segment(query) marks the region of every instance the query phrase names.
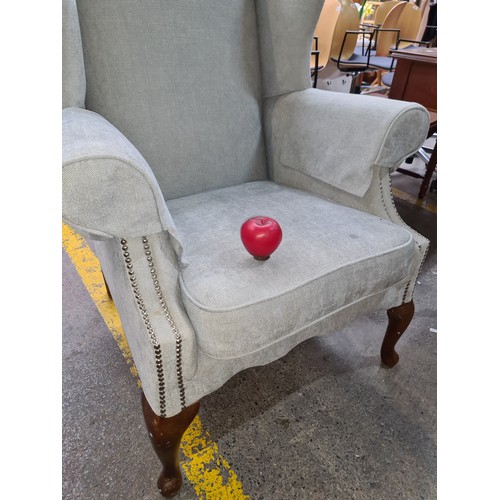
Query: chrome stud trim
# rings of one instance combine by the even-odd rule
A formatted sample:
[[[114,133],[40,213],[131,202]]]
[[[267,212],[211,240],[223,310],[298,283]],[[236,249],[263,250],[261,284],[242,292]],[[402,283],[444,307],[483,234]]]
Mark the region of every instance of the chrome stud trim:
[[[402,226],[415,231],[403,220],[398,211],[395,205],[394,198],[392,192],[392,179],[389,174],[389,200],[396,215],[399,221]],[[380,179],[379,186],[382,203],[385,211],[389,219],[391,219],[385,198],[382,179]],[[428,245],[422,257],[421,258],[419,268],[415,276],[415,282],[416,282],[425,262],[430,245]],[[403,294],[402,303],[408,302],[408,294],[410,287],[411,281],[406,284]],[[419,250],[420,254],[422,254],[422,247],[415,239],[415,242]]]
[[[178,382],[178,386],[182,410],[186,407],[185,390],[182,369],[182,358],[181,354],[182,338],[176,326],[165,302],[160,284],[157,278],[157,274],[154,265],[151,249],[149,243],[148,239],[145,235],[142,239],[143,247],[150,269],[152,281],[164,315],[168,322],[175,339],[176,347],[176,370]]]
[[[145,326],[154,349],[156,361],[158,384],[163,387],[165,384],[161,357],[162,359],[161,350],[156,335],[150,323],[149,315],[139,290],[135,274],[128,250],[127,241],[122,238],[120,242],[122,246],[123,255],[128,271],[129,278],[136,302],[140,312]],[[160,416],[165,417],[166,413],[165,409],[166,405],[165,392],[159,391]]]

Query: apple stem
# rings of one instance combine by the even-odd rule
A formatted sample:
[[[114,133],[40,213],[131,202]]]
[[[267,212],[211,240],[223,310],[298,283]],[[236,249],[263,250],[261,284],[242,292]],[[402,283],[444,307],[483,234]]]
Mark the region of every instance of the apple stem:
[[[254,256],[254,260],[255,259],[259,261],[265,261],[269,259],[271,257],[269,256],[263,256],[265,257],[259,256]]]

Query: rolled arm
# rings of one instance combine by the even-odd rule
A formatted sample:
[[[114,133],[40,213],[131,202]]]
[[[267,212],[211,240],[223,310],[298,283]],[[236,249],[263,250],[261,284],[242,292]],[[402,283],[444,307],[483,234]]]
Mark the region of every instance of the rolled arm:
[[[316,89],[307,89],[280,97],[275,103],[268,119],[272,137],[273,170],[289,167],[315,179],[360,197],[364,196],[372,181],[374,166],[390,169],[396,169],[405,158],[416,152],[426,139],[429,123],[429,115],[426,109],[419,104],[373,97],[324,91]]]
[[[175,227],[154,174],[143,157],[124,135],[99,114],[84,109],[71,107],[63,109],[63,149],[62,200],[63,220],[75,229],[96,239],[115,237],[131,238],[168,231],[178,255],[181,250]]]
[[[284,96],[265,102],[266,143],[271,161],[271,173],[274,180],[292,187],[305,190],[347,206],[370,213],[404,227],[412,233],[415,240],[414,272],[405,290],[403,302],[411,301],[418,274],[429,246],[429,241],[407,225],[399,215],[393,199],[389,172],[398,167],[404,158],[417,151],[426,138],[429,125],[429,115],[425,108],[417,104],[379,98],[309,89]]]

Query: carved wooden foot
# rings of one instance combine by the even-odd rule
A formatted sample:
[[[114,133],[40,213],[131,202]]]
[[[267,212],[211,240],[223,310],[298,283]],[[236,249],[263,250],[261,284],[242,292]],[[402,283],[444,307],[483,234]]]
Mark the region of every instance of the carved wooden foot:
[[[179,449],[182,437],[184,433],[191,423],[197,414],[200,406],[200,402],[195,403],[185,409],[175,416],[166,418],[155,415],[143,393],[142,398],[142,404],[145,421],[153,447],[163,466],[163,470],[159,477],[157,485],[163,497],[172,497],[179,491],[182,485],[182,477],[179,462]]]
[[[381,359],[384,364],[391,368],[397,364],[399,360],[399,357],[395,350],[395,346],[410,323],[414,314],[414,303],[412,301],[390,309],[387,311],[389,322],[381,349]]]

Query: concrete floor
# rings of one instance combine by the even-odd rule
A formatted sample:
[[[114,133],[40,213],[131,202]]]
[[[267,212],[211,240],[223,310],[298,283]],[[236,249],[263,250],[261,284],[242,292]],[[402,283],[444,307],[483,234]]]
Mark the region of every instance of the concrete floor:
[[[233,472],[247,498],[272,500],[293,499],[436,499],[436,327],[436,193],[428,193],[424,203],[414,203],[420,180],[395,173],[392,184],[403,196],[395,200],[404,220],[431,240],[431,248],[420,276],[414,299],[416,307],[414,319],[398,345],[400,363],[392,370],[382,367],[379,360],[379,350],[386,325],[385,311],[362,317],[342,331],[302,343],[279,361],[238,374],[219,390],[204,399],[199,415],[205,432],[209,434],[221,458],[219,475],[225,482]],[[139,389],[118,347],[68,257],[63,250],[63,486],[63,499],[160,499],[155,486],[160,467],[149,441],[142,416]],[[212,498],[244,498],[242,496],[185,479],[179,499]]]

